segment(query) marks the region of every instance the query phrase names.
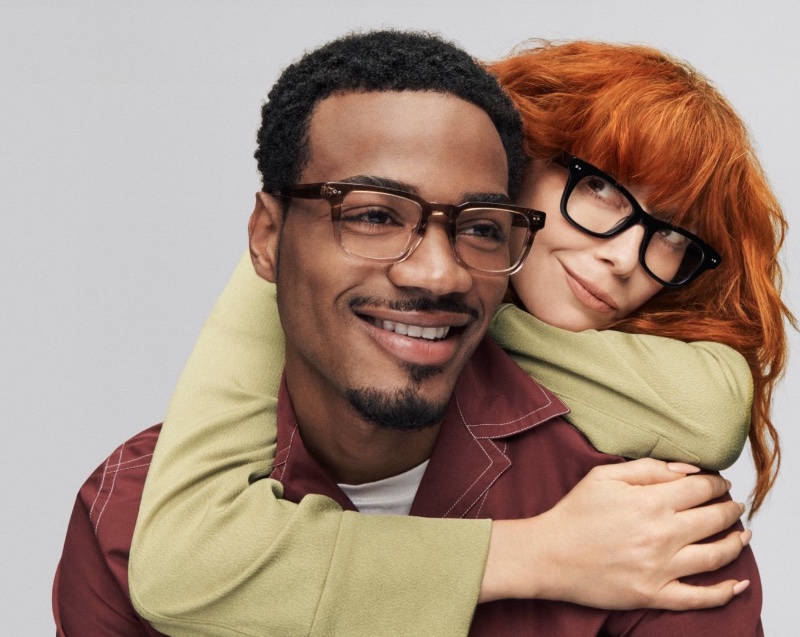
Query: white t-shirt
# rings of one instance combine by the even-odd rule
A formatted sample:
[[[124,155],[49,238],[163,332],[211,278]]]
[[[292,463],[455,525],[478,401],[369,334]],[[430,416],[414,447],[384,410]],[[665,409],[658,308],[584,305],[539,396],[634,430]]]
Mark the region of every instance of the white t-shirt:
[[[369,514],[379,514],[408,515],[420,483],[429,461],[426,461],[406,472],[378,481],[356,485],[340,484],[338,485],[354,504],[359,512]]]

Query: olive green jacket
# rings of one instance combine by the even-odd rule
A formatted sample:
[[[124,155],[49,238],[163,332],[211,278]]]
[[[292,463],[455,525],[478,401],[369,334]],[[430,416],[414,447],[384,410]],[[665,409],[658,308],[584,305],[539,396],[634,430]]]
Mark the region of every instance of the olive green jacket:
[[[275,452],[277,390],[283,366],[283,342],[272,287],[257,277],[245,255],[207,321],[173,396],[149,471],[130,556],[129,575],[131,597],[139,613],[161,631],[175,636],[308,635],[466,635],[479,592],[489,544],[490,521],[363,515],[344,511],[323,496],[308,496],[299,505],[283,501],[281,484],[267,478]],[[749,424],[753,382],[745,360],[732,349],[713,343],[687,343],[651,336],[636,336],[612,331],[572,333],[551,327],[509,304],[496,313],[489,332],[529,374],[560,396],[572,410],[568,418],[601,451],[633,458],[647,456],[692,462],[715,470],[730,465],[741,452]]]

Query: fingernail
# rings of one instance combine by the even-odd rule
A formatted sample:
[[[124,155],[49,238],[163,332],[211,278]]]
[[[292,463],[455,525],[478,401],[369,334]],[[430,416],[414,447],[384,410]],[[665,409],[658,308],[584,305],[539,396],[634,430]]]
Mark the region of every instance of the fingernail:
[[[737,583],[733,588],[734,596],[738,595],[748,588],[750,584],[750,580],[744,580]]]
[[[687,474],[692,474],[697,473],[701,470],[699,468],[689,464],[680,462],[672,462],[667,464],[667,468],[671,471],[678,473]]]
[[[726,479],[725,481],[727,489],[728,490],[730,490],[732,486],[732,485],[731,481]]]
[[[747,546],[750,542],[752,538],[752,531],[748,529],[743,532],[740,537],[743,546]]]
[[[743,502],[738,502],[737,504],[739,505],[742,513],[743,515],[746,510],[746,504]]]

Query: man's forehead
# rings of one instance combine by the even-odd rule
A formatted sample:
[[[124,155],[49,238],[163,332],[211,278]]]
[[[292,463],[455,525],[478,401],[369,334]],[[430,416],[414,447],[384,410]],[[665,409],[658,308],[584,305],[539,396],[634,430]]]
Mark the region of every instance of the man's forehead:
[[[429,91],[338,92],[320,101],[315,108],[308,126],[308,159],[301,179],[305,182],[345,180],[403,190],[423,196],[434,196],[428,191],[431,182],[459,180],[464,186],[458,194],[458,199],[467,192],[505,195],[507,191],[507,158],[497,128],[483,109],[452,94]]]

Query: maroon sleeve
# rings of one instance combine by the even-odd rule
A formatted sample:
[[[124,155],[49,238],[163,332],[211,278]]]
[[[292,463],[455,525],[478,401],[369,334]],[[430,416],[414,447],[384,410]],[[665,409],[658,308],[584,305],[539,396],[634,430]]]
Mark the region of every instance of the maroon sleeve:
[[[58,637],[149,637],[161,635],[135,612],[129,597],[127,571],[129,551],[144,482],[159,428],[147,429],[121,446],[93,473],[80,490],[69,523],[62,556],[56,573],[53,590],[53,609]]]
[[[758,570],[752,550],[748,545],[733,563],[716,571],[681,579],[686,583],[696,585],[708,585],[729,579],[750,580],[750,586],[728,604],[718,608],[680,612],[643,610],[611,613],[607,624],[608,634],[635,637],[674,637],[678,635],[723,635],[727,637],[763,637],[763,629],[760,617],[762,602],[762,589]],[[734,528],[744,530],[741,523],[712,539],[722,537]]]

